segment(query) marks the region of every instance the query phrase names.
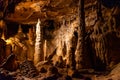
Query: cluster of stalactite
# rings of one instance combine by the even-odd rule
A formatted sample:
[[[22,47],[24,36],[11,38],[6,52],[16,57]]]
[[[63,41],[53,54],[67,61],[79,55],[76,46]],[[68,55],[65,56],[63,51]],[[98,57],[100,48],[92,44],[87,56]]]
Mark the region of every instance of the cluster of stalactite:
[[[93,59],[94,57],[93,63],[94,61],[94,68],[98,69],[102,69],[103,70],[109,67],[111,67],[116,63],[111,63],[113,62],[117,62],[115,61],[116,59],[112,56],[116,56],[116,54],[113,54],[115,53],[111,51],[114,49],[109,49],[113,47],[113,44],[116,44],[114,43],[113,42],[112,36],[114,39],[118,37],[116,35],[117,31],[117,28],[115,27],[119,26],[115,24],[118,24],[116,20],[118,19],[114,16],[116,16],[115,12],[116,14],[116,10],[118,10],[117,7],[115,7],[112,9],[111,10],[109,13],[109,14],[106,15],[106,17],[103,17],[102,10],[101,0],[97,0],[97,12],[96,10],[97,14],[97,19],[95,25],[94,25],[92,34],[90,36],[92,43],[92,48],[93,48],[92,50],[94,54]],[[113,36],[114,34],[114,38]]]
[[[56,46],[56,53],[55,55],[57,56],[53,56],[53,63],[58,66],[66,65],[67,66],[73,69],[75,68],[75,62],[76,64],[75,59],[75,51],[77,43],[76,40],[77,42],[77,36],[78,38],[77,33],[77,28],[78,24],[77,23],[79,22],[75,21],[71,22],[72,21],[68,21],[70,23],[66,24],[67,21],[66,20],[63,20],[63,22],[59,30],[57,30],[53,33],[57,34],[54,39],[53,41],[56,41],[54,42]],[[57,65],[60,63],[62,65]]]
[[[103,66],[104,62],[105,64],[106,62],[106,55],[107,57],[106,48],[104,36],[103,34],[92,34],[92,39],[93,45],[95,52],[95,62],[96,60],[95,64],[96,66],[98,62],[101,66]],[[99,63],[103,63],[103,64],[101,64]]]
[[[13,55],[14,53],[18,61],[23,61],[27,59],[29,60],[33,60],[34,56],[34,43],[35,43],[34,41],[35,37],[34,33],[34,29],[33,27],[29,28],[29,30],[27,34],[23,33],[23,31],[21,26],[20,24],[18,30],[17,34],[16,34],[12,37],[7,38],[9,39],[5,39],[6,35],[5,34],[3,34],[7,32],[3,29],[6,28],[4,29],[8,28],[3,26],[5,25],[2,25],[0,33],[1,33],[1,44],[2,42],[1,47],[1,51],[0,49],[1,53],[0,52],[1,56],[1,62],[5,60],[3,59],[6,59],[9,55],[13,53]]]
[[[94,56],[95,60],[94,58],[95,63],[94,61],[94,67],[96,67],[98,69],[106,69],[106,67],[110,65],[111,61],[110,63],[110,53],[111,55],[109,48],[110,50],[109,46],[110,44],[112,45],[111,41],[109,40],[110,38],[110,36],[113,37],[109,34],[115,33],[116,31],[116,22],[114,17],[112,15],[112,17],[110,16],[107,21],[104,22],[104,20],[102,21],[103,20],[98,20],[95,25],[93,29],[93,33],[90,35],[91,41],[92,39],[92,44]]]

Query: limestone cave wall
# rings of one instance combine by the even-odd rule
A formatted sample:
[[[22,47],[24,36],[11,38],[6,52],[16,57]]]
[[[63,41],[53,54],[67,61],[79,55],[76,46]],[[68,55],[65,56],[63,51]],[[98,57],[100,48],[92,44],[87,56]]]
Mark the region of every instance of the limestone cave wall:
[[[13,13],[5,12],[7,13],[4,17],[2,11],[7,8],[2,7],[1,11],[1,15],[0,26],[4,33],[3,37],[6,42],[6,44],[11,44],[12,48],[12,52],[17,55],[18,59],[18,60],[23,61],[27,59],[32,60],[32,62],[35,57],[34,55],[35,51],[35,41],[36,35],[35,35],[37,20],[40,19],[41,23],[40,25],[42,29],[42,46],[44,58],[44,60],[49,60],[49,58],[52,60],[54,65],[59,61],[59,57],[63,56],[62,57],[63,61],[65,61],[66,65],[72,65],[74,62],[76,54],[75,53],[77,44],[78,36],[79,19],[78,10],[78,4],[77,6],[78,1],[72,0],[65,0],[67,1],[62,0],[58,1],[59,0],[46,0],[48,1],[43,0],[39,1],[40,0],[33,0],[29,1],[25,0],[24,1],[16,5],[16,6]],[[90,67],[88,68],[100,69],[104,69],[108,67],[111,67],[116,64],[120,62],[119,58],[120,56],[119,54],[120,50],[120,26],[119,22],[120,18],[119,13],[120,10],[118,6],[116,8],[116,6],[112,8],[108,8],[103,5],[102,6],[102,16],[104,20],[102,21],[97,20],[96,5],[95,7],[96,1],[94,0],[90,0],[90,2],[87,1],[89,0],[85,0],[85,28],[86,26],[85,38],[86,58],[88,58],[89,59],[85,59],[89,62]],[[4,29],[5,31],[7,27],[7,31],[5,33]]]

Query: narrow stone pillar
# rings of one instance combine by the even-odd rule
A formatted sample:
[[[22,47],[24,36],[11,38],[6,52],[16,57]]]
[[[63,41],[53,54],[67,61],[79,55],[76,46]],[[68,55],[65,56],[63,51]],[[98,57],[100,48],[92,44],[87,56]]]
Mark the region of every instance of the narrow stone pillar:
[[[45,40],[44,43],[44,59],[45,61],[48,56],[47,55],[47,40]]]
[[[84,5],[84,0],[79,0],[79,6],[78,10],[79,14],[79,21],[78,34],[78,39],[75,55],[76,53],[76,69],[78,69],[78,70],[82,68],[85,68],[85,66],[87,63],[85,55],[85,18]]]
[[[39,19],[38,20],[38,21],[36,25],[36,35],[35,46],[35,50],[34,59],[34,63],[35,65],[39,62],[44,60],[43,47],[43,40],[42,33],[42,29],[40,25],[41,23]]]

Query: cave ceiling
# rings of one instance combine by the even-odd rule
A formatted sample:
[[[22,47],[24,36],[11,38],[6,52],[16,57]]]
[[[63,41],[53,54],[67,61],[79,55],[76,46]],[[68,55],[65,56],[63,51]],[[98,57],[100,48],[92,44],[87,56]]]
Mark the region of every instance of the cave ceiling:
[[[16,22],[24,24],[32,24],[36,23],[37,19],[40,18],[41,20],[50,19],[54,19],[58,20],[64,16],[67,15],[75,14],[76,11],[76,7],[75,3],[72,2],[72,0],[65,0],[65,3],[64,0],[59,1],[57,0],[50,0],[52,1],[46,0],[39,0],[41,1],[29,2],[31,1],[25,2],[21,2],[15,6],[14,13],[6,14],[8,15],[4,18],[9,21]]]
[[[14,12],[13,10],[11,14],[11,11],[9,14],[9,11],[8,12],[4,19],[11,22],[16,22],[22,24],[34,24],[36,23],[38,18],[40,18],[42,20],[50,19],[54,20],[59,21],[65,17],[67,19],[68,19],[72,16],[75,15],[73,16],[77,16],[78,4],[78,0],[42,0],[32,1],[28,0],[30,1],[13,0],[8,0],[9,1],[9,4],[13,2],[14,2],[13,4],[17,3],[17,4],[13,6]],[[90,5],[94,5],[96,2],[96,0],[85,0],[85,8],[89,7]],[[113,6],[114,3],[112,1],[106,0]],[[106,1],[102,0],[103,3],[106,7],[106,5],[109,6],[106,3]],[[5,5],[3,10],[2,9],[0,5],[1,12],[4,11],[4,9],[7,9],[7,8],[5,8]],[[0,4],[3,4],[1,3],[3,0],[0,0]],[[8,9],[9,9],[9,8],[11,5],[10,6],[8,5]],[[7,0],[5,0],[6,2]]]

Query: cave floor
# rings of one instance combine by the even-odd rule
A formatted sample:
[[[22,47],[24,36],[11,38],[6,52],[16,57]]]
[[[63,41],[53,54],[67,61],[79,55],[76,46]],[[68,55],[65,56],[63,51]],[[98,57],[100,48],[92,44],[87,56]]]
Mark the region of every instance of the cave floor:
[[[27,75],[28,74],[24,75],[23,72],[21,75],[21,71],[22,70],[18,69],[15,71],[8,71],[2,68],[0,70],[1,70],[0,72],[1,72],[0,76],[0,80],[4,80],[2,79],[9,80],[119,80],[120,78],[119,74],[116,74],[112,73],[114,74],[109,74],[108,72],[108,74],[105,72],[99,72],[95,71],[92,69],[83,69],[79,70],[79,72],[74,71],[70,69],[62,68],[55,67],[57,68],[55,69],[54,68],[54,67],[49,65],[47,66],[43,66],[39,67],[39,73],[38,71],[37,76],[34,77],[34,74],[33,76]],[[50,67],[53,67],[53,70],[50,69]],[[6,79],[2,77],[4,77],[9,77]],[[4,74],[4,76],[1,76],[1,74]],[[56,73],[56,69],[59,71],[57,72]],[[48,69],[46,72],[47,67]],[[35,72],[31,73],[32,74]],[[29,74],[29,70],[28,73]]]

